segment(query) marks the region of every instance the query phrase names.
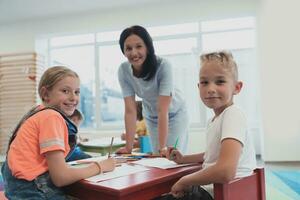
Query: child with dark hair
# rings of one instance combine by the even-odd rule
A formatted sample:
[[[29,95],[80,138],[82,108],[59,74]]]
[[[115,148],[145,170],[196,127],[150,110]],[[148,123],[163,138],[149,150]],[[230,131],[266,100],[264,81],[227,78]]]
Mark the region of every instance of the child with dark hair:
[[[81,159],[91,158],[92,156],[82,151],[79,146],[76,146],[74,151],[73,152],[67,160],[68,161],[80,160]],[[81,123],[84,119],[83,114],[77,109],[75,109],[75,110],[71,116],[69,116],[69,117],[75,125],[76,125],[78,129]],[[83,138],[79,135],[78,134],[79,142],[86,140],[88,139]]]

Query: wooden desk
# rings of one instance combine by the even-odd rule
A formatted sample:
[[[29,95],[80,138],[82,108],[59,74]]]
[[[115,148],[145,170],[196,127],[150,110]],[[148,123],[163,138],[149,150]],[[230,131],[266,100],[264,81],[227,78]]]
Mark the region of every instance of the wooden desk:
[[[177,180],[183,176],[194,172],[202,168],[200,164],[198,165],[189,166],[178,168],[165,170],[156,168],[151,168],[150,170],[141,172],[134,174],[104,181],[96,183],[89,182],[83,180],[73,184],[65,188],[66,193],[73,196],[83,200],[97,200],[101,199],[106,200],[146,200],[154,198],[162,194],[169,192],[172,186]]]

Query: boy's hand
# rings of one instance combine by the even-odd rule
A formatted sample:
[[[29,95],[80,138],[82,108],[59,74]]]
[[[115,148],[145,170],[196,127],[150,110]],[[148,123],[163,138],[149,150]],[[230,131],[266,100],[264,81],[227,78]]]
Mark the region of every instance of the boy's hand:
[[[177,150],[173,148],[175,147],[168,147],[167,153],[167,157],[168,159],[173,161],[179,164],[185,163],[184,162],[184,156]]]
[[[170,160],[173,160],[171,158],[171,154],[174,149],[175,151],[174,147],[167,147],[166,158]]]
[[[188,191],[188,186],[185,185],[181,183],[181,179],[178,181],[172,186],[170,194],[171,193],[175,198],[179,198],[184,196],[185,191]]]
[[[98,163],[101,168],[101,171],[102,173],[112,171],[115,169],[116,164],[116,160],[113,158],[108,158],[108,159],[100,161]]]

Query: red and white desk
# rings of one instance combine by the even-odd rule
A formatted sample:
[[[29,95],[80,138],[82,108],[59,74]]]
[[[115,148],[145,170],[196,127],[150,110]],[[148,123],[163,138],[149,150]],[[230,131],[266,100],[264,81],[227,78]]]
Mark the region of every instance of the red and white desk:
[[[183,176],[194,172],[201,169],[201,164],[197,165],[183,167],[164,170],[166,169],[151,168],[150,170],[112,179],[99,182],[95,183],[83,180],[75,183],[65,188],[66,193],[73,196],[83,200],[145,200],[152,199],[166,193],[170,192],[171,187],[177,180]]]

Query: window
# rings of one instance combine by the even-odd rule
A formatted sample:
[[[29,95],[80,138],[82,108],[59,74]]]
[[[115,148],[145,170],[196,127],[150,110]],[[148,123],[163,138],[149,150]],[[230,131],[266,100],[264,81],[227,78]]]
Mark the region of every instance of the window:
[[[50,44],[52,47],[59,46],[63,46],[72,45],[81,44],[92,43],[94,39],[94,38],[93,34],[86,34],[84,35],[77,35],[71,36],[55,37],[50,40]]]
[[[254,18],[248,18],[230,19],[213,21],[209,21],[201,23],[202,35],[202,51],[210,51],[226,49],[231,51],[237,63],[239,72],[239,79],[243,81],[244,86],[240,94],[235,97],[235,103],[239,105],[245,112],[247,117],[248,117],[249,127],[254,128],[258,128],[258,111],[257,107],[258,103],[254,100],[258,99],[257,94],[258,92],[256,83],[258,82],[257,75],[256,63],[255,54],[255,33]]]
[[[98,53],[99,61],[98,67],[99,71],[99,75],[98,76],[100,81],[99,85],[100,85],[100,107],[101,113],[100,120],[101,126],[106,125],[123,125],[124,112],[124,105],[120,87],[119,85],[117,73],[120,63],[124,62],[125,59],[120,50],[119,45],[114,44],[112,45],[104,45],[99,46],[99,55]]]
[[[175,82],[182,92],[187,102],[191,125],[193,127],[204,127],[210,114],[200,100],[197,87],[199,66],[199,55],[203,52],[224,49],[228,49],[232,51],[239,66],[239,70],[240,76],[244,83],[244,87],[241,94],[236,98],[236,102],[246,111],[249,117],[251,127],[257,128],[257,102],[246,97],[256,97],[257,93],[256,88],[257,76],[255,56],[255,19],[252,17],[207,21],[152,27],[146,27],[153,39],[156,53],[158,56],[162,56],[168,59],[172,63]],[[81,101],[80,108],[85,117],[83,128],[109,129],[123,126],[124,106],[120,88],[118,81],[117,72],[119,65],[126,60],[119,47],[118,41],[121,30],[115,31],[101,32],[59,37],[53,37],[49,39],[49,55],[50,65],[57,64],[66,65],[75,70],[80,75],[81,81]]]
[[[85,119],[82,124],[83,127],[96,128],[95,113],[95,94],[96,96],[95,89],[95,66],[94,62],[95,58],[95,54],[93,45],[79,45],[81,46],[68,47],[64,48],[52,49],[50,52],[51,57],[51,62],[50,66],[57,65],[63,65],[68,67],[72,69],[77,72],[80,77],[81,83],[80,87],[81,91],[81,99],[80,103],[79,108],[83,113]]]

